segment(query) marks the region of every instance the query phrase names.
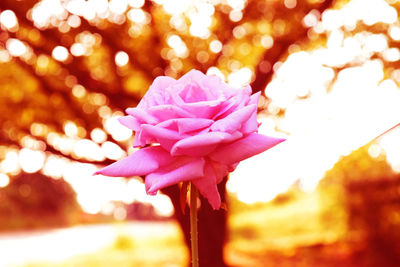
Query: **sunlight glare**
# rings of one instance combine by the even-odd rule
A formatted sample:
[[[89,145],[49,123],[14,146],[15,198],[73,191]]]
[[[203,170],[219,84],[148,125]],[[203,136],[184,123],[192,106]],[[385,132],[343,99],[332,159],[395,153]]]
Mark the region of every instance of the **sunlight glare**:
[[[60,0],[42,0],[35,5],[32,10],[31,17],[35,25],[39,28],[43,28],[48,27],[51,23],[55,26],[57,26],[58,21],[67,17],[67,13],[62,4]]]
[[[211,41],[209,46],[210,50],[214,53],[219,53],[222,49],[222,43],[218,40],[214,40],[212,41]]]
[[[107,140],[107,136],[105,132],[101,129],[100,128],[96,128],[92,130],[90,134],[92,140],[96,142],[97,143],[102,143]]]
[[[3,161],[1,162],[0,167],[1,172],[14,174],[15,175],[19,173],[20,171],[20,166],[18,158],[18,152],[12,150],[7,152]]]
[[[160,193],[155,196],[152,196],[151,201],[151,203],[155,209],[156,213],[160,215],[160,216],[164,216],[168,217],[173,215],[174,210],[173,206],[169,197]]]
[[[226,81],[226,77],[224,75],[221,71],[221,70],[216,67],[211,67],[207,70],[206,75],[214,75],[218,77],[223,81]]]
[[[125,219],[126,219],[127,213],[126,209],[123,207],[116,207],[114,210],[114,214],[113,214],[115,219],[119,221],[121,221]]]
[[[259,121],[263,123],[258,131],[267,135],[276,135],[276,128],[290,135],[288,140],[274,148],[248,160],[243,161],[232,174],[227,186],[228,190],[237,194],[238,199],[246,203],[271,200],[278,194],[284,192],[297,180],[301,189],[306,192],[311,192],[315,189],[327,170],[331,169],[341,156],[347,155],[397,123],[400,112],[400,90],[394,81],[385,77],[383,62],[379,59],[369,59],[373,54],[380,53],[389,61],[399,58],[398,48],[390,48],[385,35],[366,32],[361,32],[347,38],[341,28],[342,24],[338,11],[330,11],[336,14],[331,16],[324,13],[323,18],[325,28],[329,28],[327,48],[319,48],[309,52],[302,51],[290,54],[284,63],[277,68],[273,79],[265,89],[265,94],[271,101],[268,105],[268,110],[273,107],[279,110],[285,110],[284,118],[275,118],[261,117]],[[400,171],[398,141],[387,138],[387,145],[380,143],[388,155],[387,160],[395,171]],[[356,63],[354,67],[348,67],[340,71],[336,77],[332,68]],[[335,83],[331,83],[335,77]]]
[[[75,97],[80,98],[84,97],[86,94],[86,90],[82,85],[76,84],[78,85],[74,85],[72,89],[72,93]]]
[[[105,141],[101,146],[102,151],[106,158],[108,158],[112,160],[118,160],[126,156],[126,153],[116,144],[112,142],[108,141]]]
[[[48,156],[44,165],[42,169],[43,174],[50,177],[54,179],[59,179],[63,177],[64,170],[68,167],[69,161],[63,158],[58,156],[57,156],[52,155]]]
[[[0,188],[4,188],[5,187],[10,183],[10,179],[8,175],[4,173],[0,173]]]
[[[11,31],[15,31],[16,30],[18,26],[18,22],[17,18],[15,14],[12,10],[4,10],[0,15],[0,23],[6,28]]]
[[[65,47],[61,46],[57,46],[53,49],[52,54],[53,58],[59,61],[63,62],[67,60],[69,55],[68,51]]]
[[[121,116],[114,116],[105,120],[104,127],[106,131],[110,134],[111,134],[112,138],[117,141],[124,141],[129,139],[132,135],[132,130],[131,130],[119,123],[118,118]]]
[[[389,30],[389,34],[392,39],[396,41],[400,41],[400,28],[399,26],[391,25],[391,26]]]
[[[34,173],[38,171],[43,167],[45,160],[45,156],[44,152],[32,150],[27,148],[24,148],[20,150],[19,155],[19,162],[22,169],[24,171],[28,173]]]
[[[85,46],[80,43],[75,43],[71,46],[70,50],[72,55],[77,56],[81,56],[85,55],[86,51],[86,50]]]
[[[78,133],[78,129],[77,125],[73,122],[72,121],[68,121],[64,123],[64,130],[65,134],[69,137],[76,137]]]
[[[379,144],[385,152],[387,161],[395,172],[400,173],[400,127],[397,127],[397,128],[384,135],[379,141]]]
[[[81,20],[79,16],[75,15],[72,15],[68,17],[68,24],[70,27],[77,28],[81,25]]]
[[[261,38],[261,45],[266,49],[268,49],[272,47],[274,43],[274,42],[273,38],[269,35],[266,35]]]
[[[168,37],[167,42],[170,47],[173,48],[176,55],[181,58],[184,58],[188,56],[189,52],[186,45],[178,35],[172,35]]]
[[[251,81],[253,73],[249,68],[245,67],[235,71],[228,75],[228,83],[232,86],[238,88],[245,87],[243,86],[249,85],[249,84]]]
[[[96,143],[88,139],[82,139],[73,143],[73,151],[75,155],[79,158],[85,158],[91,160],[100,161],[104,161],[105,157],[103,154],[101,147]]]
[[[129,6],[130,6],[134,8],[141,8],[144,4],[145,0],[128,0]]]
[[[3,188],[7,186],[10,182],[10,178],[7,174],[3,173],[0,172],[0,188]]]
[[[22,56],[28,51],[26,45],[18,39],[11,38],[7,40],[6,45],[7,49],[11,55],[17,57]]]
[[[322,18],[322,28],[328,31],[331,31],[335,29],[339,29],[342,25],[343,26],[350,30],[356,26],[357,22],[361,20],[367,25],[371,25],[376,24],[381,22],[384,23],[389,24],[393,23],[397,21],[397,11],[392,7],[385,1],[379,0],[351,0],[339,10],[327,10],[323,13]]]
[[[368,151],[369,155],[373,158],[377,158],[381,155],[383,151],[382,147],[378,144],[373,144],[369,147]]]
[[[210,36],[210,32],[209,28],[211,25],[212,21],[211,17],[206,15],[203,13],[194,13],[190,15],[190,17],[191,25],[189,30],[190,30],[191,35],[202,38],[202,39],[206,39]]]
[[[122,51],[118,51],[115,56],[115,62],[117,66],[122,67],[128,64],[129,60],[129,56],[126,52]]]
[[[128,1],[126,0],[111,0],[109,3],[109,7],[110,11],[116,14],[123,14],[126,10],[128,5]]]
[[[171,15],[184,13],[193,3],[195,1],[191,0],[186,1],[176,0],[155,0],[156,3],[162,5],[166,13],[171,14]]]
[[[386,61],[391,62],[395,62],[400,60],[400,50],[397,48],[390,48],[383,51],[383,57]]]
[[[9,52],[8,51],[4,49],[0,49],[0,62],[1,62],[5,63],[10,61],[11,60],[11,56]]]
[[[131,9],[128,13],[127,15],[130,21],[140,24],[145,24],[149,22],[149,19],[147,18],[148,14],[147,14],[141,9]]]

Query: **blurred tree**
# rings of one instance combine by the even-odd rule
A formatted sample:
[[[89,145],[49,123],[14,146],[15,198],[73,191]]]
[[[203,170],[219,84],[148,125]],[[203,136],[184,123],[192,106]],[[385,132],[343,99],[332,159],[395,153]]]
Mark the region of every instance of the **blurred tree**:
[[[39,173],[32,174],[21,174],[13,178],[12,182],[5,189],[0,191],[0,210],[1,218],[0,230],[43,227],[43,224],[37,219],[46,220],[46,227],[57,227],[71,224],[77,222],[80,215],[80,210],[79,205],[76,200],[76,195],[70,185],[61,179],[57,180],[49,179],[45,176]]]
[[[352,242],[361,248],[356,256],[362,259],[362,266],[396,266],[400,258],[400,247],[398,246],[400,221],[399,216],[399,202],[400,198],[399,185],[399,175],[395,174],[386,160],[385,154],[379,149],[379,142],[371,142],[339,160],[327,174],[320,184],[320,190],[325,193],[325,197],[328,202],[337,204],[325,207],[330,214],[331,218],[343,216],[342,208],[346,209],[347,220],[341,220],[346,223],[347,231],[343,236],[344,242]]]
[[[250,82],[254,92],[263,91],[284,59],[291,53],[325,44],[327,37],[325,32],[317,32],[313,27],[325,9],[335,6],[340,7],[349,1],[317,0],[300,0],[197,1],[155,1],[134,0],[64,1],[2,0],[0,4],[1,17],[0,48],[0,108],[0,159],[7,160],[6,156],[9,150],[29,149],[43,151],[46,157],[56,156],[70,161],[100,165],[109,164],[119,157],[112,153],[104,153],[106,144],[113,147],[114,151],[127,150],[131,143],[128,135],[124,135],[110,127],[115,117],[122,115],[121,111],[138,103],[155,77],[165,75],[177,78],[192,68],[226,77],[230,83],[237,86]],[[208,266],[223,266],[222,247],[225,236],[226,214],[222,211],[214,212],[204,200],[200,212],[200,262],[211,261]],[[176,216],[188,238],[188,216],[180,213],[178,187],[172,187],[165,190],[175,207]],[[360,22],[356,28],[345,30],[347,35],[367,31],[388,34],[388,24],[365,25]],[[351,63],[331,67],[336,73],[355,64]],[[394,70],[398,63],[385,60],[389,69]],[[8,170],[0,170],[13,176],[19,169]],[[264,109],[271,100],[263,97]],[[399,3],[390,0],[391,5],[399,9]],[[368,58],[383,57],[378,52]],[[398,47],[398,41],[391,41],[390,45]],[[225,192],[225,181],[220,187],[221,192]]]

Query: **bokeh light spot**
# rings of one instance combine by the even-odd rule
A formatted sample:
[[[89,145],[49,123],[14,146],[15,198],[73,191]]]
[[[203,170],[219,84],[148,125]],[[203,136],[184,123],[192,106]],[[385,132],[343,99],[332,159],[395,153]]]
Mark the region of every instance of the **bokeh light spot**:
[[[24,43],[17,39],[11,38],[7,40],[6,45],[7,48],[11,55],[16,57],[24,55],[27,51],[27,48]]]
[[[115,58],[115,63],[118,65],[116,66],[122,67],[128,64],[129,60],[129,57],[127,53],[123,51],[120,51],[116,53]]]
[[[212,41],[211,41],[209,46],[211,51],[214,53],[219,53],[222,49],[222,43],[218,40],[214,40]]]
[[[3,188],[7,186],[10,182],[10,178],[7,174],[3,173],[0,173],[0,188]]]
[[[59,61],[63,62],[67,60],[69,55],[68,51],[65,47],[61,46],[57,46],[53,49],[52,54],[53,58]]]
[[[10,10],[4,10],[0,15],[0,23],[9,30],[11,31],[15,31],[18,25],[18,21],[16,16],[14,12]]]
[[[19,162],[21,166],[22,170],[28,173],[34,173],[40,170],[42,167],[44,163],[45,159],[45,154],[41,151],[37,151],[26,148],[24,148],[20,150],[19,155]]]

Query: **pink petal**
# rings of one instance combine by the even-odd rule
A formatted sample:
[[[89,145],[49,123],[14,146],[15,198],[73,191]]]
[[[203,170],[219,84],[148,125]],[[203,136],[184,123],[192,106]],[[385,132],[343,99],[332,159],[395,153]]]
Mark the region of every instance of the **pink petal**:
[[[243,133],[246,134],[251,133],[258,132],[258,128],[259,124],[257,121],[257,115],[256,111],[252,114],[251,114],[250,118],[243,124],[241,129],[239,130]]]
[[[215,100],[223,96],[222,91],[223,87],[227,87],[227,85],[223,83],[219,77],[215,76],[208,76],[199,71],[195,70],[192,70],[183,76],[178,80],[178,84],[183,84],[186,86],[180,90],[180,94],[184,98],[186,103],[201,101]],[[231,88],[228,89],[231,91],[236,91]]]
[[[171,105],[157,105],[159,106],[154,106],[149,108],[148,111],[150,114],[159,119],[159,121],[163,121],[175,118],[191,118],[195,117],[192,113],[181,108],[177,106]]]
[[[259,99],[261,92],[258,92],[250,96],[250,100],[248,104],[248,105],[253,104],[254,104],[258,106],[259,100]]]
[[[204,176],[198,179],[196,179],[192,181],[199,191],[208,201],[214,210],[216,210],[220,208],[221,204],[221,199],[218,190],[216,180],[216,176],[214,172],[213,168],[210,164],[206,164]]]
[[[176,80],[170,77],[166,76],[160,76],[156,78],[155,78],[152,84],[146,94],[145,97],[149,95],[154,94],[158,92],[164,92],[164,90],[177,82]]]
[[[239,164],[239,162],[238,162],[228,165],[228,172],[233,172]]]
[[[183,90],[180,91],[179,96],[183,99],[185,103],[191,103],[203,101],[207,101],[208,100],[208,96],[207,91],[203,89],[200,85],[195,82],[190,82],[184,86]]]
[[[170,163],[173,159],[167,151],[163,149],[159,146],[154,146],[145,148],[139,150],[125,158],[114,163],[94,173],[109,176],[117,177],[121,176],[123,177],[138,176],[145,175],[154,171],[158,169],[159,167]]]
[[[152,194],[156,193],[160,189],[183,181],[187,181],[197,179],[204,176],[204,170],[205,160],[202,158],[191,158],[188,162],[172,170],[170,166],[166,166],[155,172],[150,173],[146,176],[145,181],[146,190],[148,194]],[[177,160],[179,161],[183,159],[183,162],[190,158],[178,158]]]
[[[142,132],[139,132],[139,134],[135,135],[133,145],[133,147],[137,148],[139,147],[143,147],[147,144],[146,143],[145,139],[140,138],[140,133]]]
[[[253,133],[233,143],[231,143],[221,146],[214,151],[209,156],[212,160],[217,161],[221,163],[229,165],[243,160],[260,153],[286,140],[285,139],[275,138]]]
[[[193,119],[195,118],[179,118],[175,119],[171,119],[158,124],[157,126],[160,127],[167,128],[171,130],[177,131],[179,134],[183,134],[195,131],[198,131],[208,127],[215,122],[212,120],[199,118]]]
[[[192,114],[197,118],[203,118],[210,119],[214,117],[217,112],[219,112],[220,109],[223,102],[221,99],[216,99],[218,100],[203,101],[191,103],[186,103],[181,106],[184,109]]]
[[[251,114],[250,118],[242,125],[241,132],[246,133],[244,134],[256,132],[258,131],[259,122],[258,124],[257,120],[257,109],[255,112]],[[261,92],[259,92],[252,95],[251,94],[250,100],[248,104],[253,104],[257,106],[258,106],[259,99]]]
[[[183,84],[177,84],[175,85],[170,87],[166,89],[167,95],[166,93],[167,98],[165,102],[165,104],[170,104],[178,106],[184,104],[184,101],[179,94],[179,93],[183,88]]]
[[[168,119],[170,120],[163,121],[156,125],[158,127],[163,128],[174,131],[174,132],[178,132],[178,127],[176,121],[178,119]]]
[[[221,99],[226,99],[225,94],[224,96],[224,91],[223,89],[228,86],[224,83],[222,81],[218,76],[214,75],[208,76],[207,74],[207,78],[202,80],[201,83],[202,88],[207,92],[209,100],[214,99],[223,98]],[[218,88],[222,90],[217,90],[214,88]]]
[[[136,131],[135,132],[140,130],[140,124],[136,119],[131,116],[124,116],[119,118],[118,119],[118,120],[121,124],[134,131]]]
[[[161,146],[167,150],[170,150],[173,145],[179,140],[183,138],[178,132],[168,129],[156,126],[145,124],[146,125],[142,125],[142,133],[150,136],[155,139],[159,142]]]
[[[137,108],[129,108],[125,110],[127,113],[138,120],[142,123],[155,124],[159,123],[158,122],[157,118],[146,112],[145,110]]]
[[[184,83],[182,84],[193,82],[193,81],[199,83],[200,85],[202,81],[208,77],[200,71],[193,69],[192,69],[184,75],[177,81],[180,83]]]
[[[209,153],[214,150],[219,143],[231,135],[227,133],[217,132],[209,132],[202,134],[196,135],[180,140],[172,147],[171,151],[171,155],[175,156],[180,155],[186,155],[195,157],[199,156],[203,156]]]
[[[177,82],[175,79],[165,76],[160,76],[155,79],[147,92],[140,102],[137,107],[143,109],[149,108],[149,107],[157,105],[161,105],[164,104],[164,98],[163,96],[165,92],[165,89],[173,85]]]
[[[243,134],[241,132],[237,131],[236,131],[232,133],[231,133],[229,137],[225,138],[222,143],[230,143],[239,139],[243,137]]]
[[[218,185],[229,172],[229,168],[227,165],[219,163],[220,162],[214,162],[216,161],[209,160],[209,163],[212,167],[214,171],[216,178],[216,182]]]
[[[220,119],[224,118],[235,111],[236,110],[240,109],[245,106],[248,101],[249,101],[249,97],[250,93],[245,90],[241,90],[243,91],[237,91],[237,93],[231,96],[227,99],[224,102],[221,109],[219,110],[217,114],[214,115],[213,119],[216,121]]]
[[[183,118],[181,119],[177,119],[177,121],[179,133],[186,133],[203,129],[210,126],[214,121],[209,119],[204,119],[200,118],[196,119],[188,118]]]
[[[134,140],[133,147],[144,147],[145,145],[153,143],[157,143],[157,140],[151,135],[148,132],[144,131],[142,126],[141,128],[136,134]]]
[[[257,106],[253,104],[252,105],[246,106],[230,114],[224,118],[217,121],[211,126],[211,130],[214,131],[228,132],[231,133],[241,128],[244,123],[248,121],[251,116],[257,112]]]

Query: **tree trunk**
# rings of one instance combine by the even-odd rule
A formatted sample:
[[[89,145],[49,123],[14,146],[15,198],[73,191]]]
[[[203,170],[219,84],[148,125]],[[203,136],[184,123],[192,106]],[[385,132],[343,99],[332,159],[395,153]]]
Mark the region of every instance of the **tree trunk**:
[[[201,202],[201,206],[198,212],[198,217],[199,261],[200,266],[226,267],[223,258],[223,249],[226,236],[226,226],[227,218],[226,211],[222,209],[218,210],[213,210],[206,199],[200,196]],[[186,244],[190,248],[190,228],[189,211],[187,208],[185,214],[182,213],[180,206],[180,194],[178,186],[174,185],[164,189],[162,192],[170,197],[175,210],[175,216],[179,223],[184,234]],[[227,178],[225,178],[218,186],[219,191],[223,202],[225,202],[226,184]]]

